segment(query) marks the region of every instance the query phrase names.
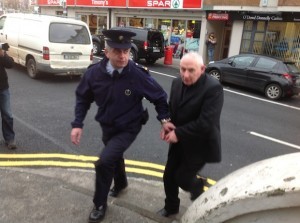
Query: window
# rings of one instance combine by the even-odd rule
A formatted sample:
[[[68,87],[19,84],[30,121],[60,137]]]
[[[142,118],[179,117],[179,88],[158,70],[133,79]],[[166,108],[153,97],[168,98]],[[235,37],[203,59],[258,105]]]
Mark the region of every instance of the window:
[[[235,57],[232,62],[232,66],[240,68],[244,68],[249,66],[254,60],[254,57],[248,56],[244,56],[240,57]]]
[[[259,59],[255,66],[257,68],[269,69],[269,70],[274,68],[277,63],[277,62],[274,61],[266,58],[259,58]]]
[[[49,40],[50,42],[61,43],[65,43],[84,44],[90,44],[90,37],[88,31],[84,26],[72,24],[54,23],[53,22],[50,26],[49,35]]]

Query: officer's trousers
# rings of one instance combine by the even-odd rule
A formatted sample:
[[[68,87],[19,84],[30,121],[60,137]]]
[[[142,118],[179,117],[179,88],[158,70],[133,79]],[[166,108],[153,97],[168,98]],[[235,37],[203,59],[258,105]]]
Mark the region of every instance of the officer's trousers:
[[[102,205],[106,205],[108,195],[113,178],[114,179],[116,187],[122,188],[127,183],[127,179],[125,171],[125,167],[123,155],[124,153],[129,147],[136,138],[141,129],[141,123],[135,123],[130,126],[125,130],[121,131],[112,127],[102,127],[103,136],[102,139],[105,146],[100,155],[100,158],[96,161],[95,166],[96,175],[95,186],[95,192],[93,201],[96,207],[100,207]]]

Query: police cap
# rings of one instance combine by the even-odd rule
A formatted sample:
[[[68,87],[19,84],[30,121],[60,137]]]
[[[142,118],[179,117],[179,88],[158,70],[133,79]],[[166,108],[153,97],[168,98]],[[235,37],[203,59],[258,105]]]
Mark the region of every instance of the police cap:
[[[105,39],[108,45],[109,46],[113,48],[124,49],[130,49],[132,45],[131,44],[131,37],[136,36],[136,33],[130,31],[124,30],[111,29],[109,30],[104,30],[103,33],[105,37]]]

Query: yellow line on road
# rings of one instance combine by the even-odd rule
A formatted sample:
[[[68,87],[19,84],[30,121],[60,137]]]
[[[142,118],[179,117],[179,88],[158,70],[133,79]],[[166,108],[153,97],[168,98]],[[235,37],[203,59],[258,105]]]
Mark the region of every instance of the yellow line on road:
[[[40,166],[69,167],[93,168],[94,168],[94,163],[80,162],[67,162],[57,161],[41,160],[37,160],[35,161],[2,161],[0,162],[0,166],[5,167],[10,167],[15,166],[13,167],[30,166]],[[162,172],[157,172],[152,170],[142,169],[140,168],[126,167],[126,172],[135,173],[151,176],[156,176],[154,177],[162,178],[163,174]]]
[[[44,154],[0,154],[0,159],[35,159],[56,158],[72,160],[83,161],[84,162],[65,161],[43,160],[35,160],[29,161],[21,160],[15,161],[17,160],[9,161],[0,161],[0,166],[5,167],[10,167],[14,166],[18,167],[25,166],[43,166],[66,167],[71,167],[90,168],[94,168],[94,163],[92,163],[96,161],[100,158],[96,156],[75,155],[69,154],[62,154],[54,153]],[[126,171],[128,172],[140,174],[161,178],[163,177],[163,173],[165,166],[153,163],[139,161],[129,160],[126,159],[124,164],[138,167],[142,167],[155,169],[161,171],[161,172],[156,171],[147,169],[131,167],[126,167]],[[206,180],[208,184],[213,185],[217,182],[213,180],[208,178]],[[93,162],[87,162],[91,160]]]
[[[75,160],[86,161],[94,161],[98,160],[98,157],[96,156],[73,155],[69,154],[60,154],[53,153],[49,154],[0,154],[0,158],[11,159],[26,159],[45,158],[58,158]],[[157,164],[153,163],[139,161],[129,160],[125,160],[125,164],[136,166],[146,167],[160,170],[164,171],[165,167],[162,165]]]

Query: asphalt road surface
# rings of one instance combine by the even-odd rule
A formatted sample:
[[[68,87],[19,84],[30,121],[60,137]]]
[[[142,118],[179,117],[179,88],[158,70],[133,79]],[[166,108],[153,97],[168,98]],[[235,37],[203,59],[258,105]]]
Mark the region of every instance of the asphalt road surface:
[[[46,76],[37,80],[29,79],[24,68],[16,67],[8,71],[11,95],[11,99],[18,149],[14,151],[6,150],[3,141],[0,145],[0,165],[19,166],[23,165],[34,166],[52,165],[59,162],[68,167],[68,163],[75,162],[85,168],[92,168],[92,162],[100,152],[103,145],[101,141],[101,131],[99,125],[94,119],[97,109],[95,105],[92,106],[85,121],[83,137],[80,146],[74,146],[70,141],[70,123],[74,118],[75,90],[80,78],[76,78],[57,76]],[[300,100],[299,96],[277,102],[266,100],[264,96],[254,92],[232,86],[224,86],[225,92],[225,100],[221,118],[222,143],[223,159],[220,163],[206,165],[200,174],[207,176],[212,179],[217,180],[237,169],[260,160],[288,153],[298,152],[300,148],[299,130],[300,126]],[[168,145],[159,139],[160,124],[156,119],[156,114],[152,104],[145,100],[144,104],[149,110],[150,118],[135,142],[125,154],[127,161],[126,165],[129,173],[141,178],[151,178],[160,180],[167,157]],[[155,64],[148,67],[152,75],[163,87],[169,93],[173,78],[178,77],[178,70],[161,64]],[[80,158],[72,155],[83,155]],[[31,154],[26,156],[22,154]]]

